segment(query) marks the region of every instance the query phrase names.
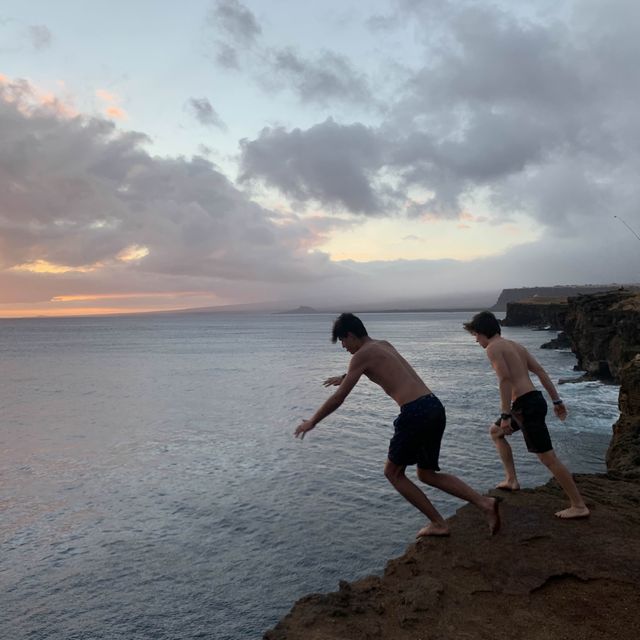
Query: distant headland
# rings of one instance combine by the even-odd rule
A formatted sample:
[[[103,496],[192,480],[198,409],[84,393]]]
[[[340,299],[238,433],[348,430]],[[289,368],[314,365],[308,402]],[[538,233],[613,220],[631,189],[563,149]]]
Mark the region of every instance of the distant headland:
[[[549,306],[555,306],[559,304],[565,304],[569,297],[613,291],[623,288],[630,291],[640,291],[640,284],[622,284],[612,283],[608,284],[563,285],[511,288],[502,289],[494,305],[482,305],[465,303],[465,296],[461,293],[459,302],[446,305],[429,305],[428,301],[409,304],[405,306],[377,304],[360,305],[356,304],[349,309],[333,306],[320,309],[307,305],[303,305],[287,310],[279,310],[272,312],[278,314],[302,314],[337,313],[347,310],[356,313],[416,313],[439,312],[474,312],[486,307],[493,311],[505,311],[511,303],[525,302],[530,305]]]
[[[491,309],[493,311],[506,311],[508,303],[526,300],[532,303],[536,302],[545,303],[562,299],[565,301],[570,297],[574,297],[578,295],[592,294],[615,290],[622,288],[631,290],[640,291],[640,284],[625,284],[609,283],[611,284],[563,285],[533,287],[511,288],[503,289],[496,302]]]

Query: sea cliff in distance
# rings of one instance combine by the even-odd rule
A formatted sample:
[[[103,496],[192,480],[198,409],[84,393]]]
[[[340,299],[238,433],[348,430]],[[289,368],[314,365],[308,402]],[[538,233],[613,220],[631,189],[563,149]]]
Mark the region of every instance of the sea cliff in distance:
[[[357,304],[348,310],[358,313],[397,313],[475,311],[485,308],[495,311],[506,311],[509,303],[524,301],[541,304],[546,303],[555,304],[559,301],[565,302],[568,298],[583,294],[590,294],[615,290],[623,288],[633,291],[640,291],[640,284],[611,284],[562,285],[512,288],[502,289],[495,303],[491,304],[489,296],[485,296],[485,304],[479,304],[480,298],[470,300],[462,294],[457,298],[449,298],[446,304],[442,304],[442,300],[424,301],[406,301],[402,304]],[[346,309],[340,309],[335,306],[319,308],[306,305],[302,305],[295,308],[277,311],[276,313],[289,314],[337,313]]]
[[[556,299],[561,298],[566,300],[570,297],[574,297],[582,294],[591,294],[614,290],[622,288],[640,291],[640,284],[622,284],[612,283],[608,284],[595,285],[591,284],[585,285],[562,285],[533,287],[511,288],[503,289],[496,302],[491,309],[493,311],[506,311],[508,303],[535,299],[533,298]]]

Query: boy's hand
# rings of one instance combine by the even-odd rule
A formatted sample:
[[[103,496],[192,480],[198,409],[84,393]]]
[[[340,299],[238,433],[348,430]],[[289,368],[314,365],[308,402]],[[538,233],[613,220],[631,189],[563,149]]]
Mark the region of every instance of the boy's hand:
[[[343,375],[339,376],[335,376],[327,378],[323,383],[323,386],[327,387],[330,386],[339,386],[344,378],[346,376]]]
[[[309,431],[313,429],[316,425],[309,420],[305,420],[295,429],[294,434],[295,438],[301,437],[299,438],[304,439],[305,434]]]
[[[554,404],[553,407],[554,412],[557,417],[562,421],[566,420],[567,414],[567,409],[563,402],[562,404]]]
[[[514,433],[512,424],[511,419],[502,419],[500,425],[500,427],[505,435],[510,435]]]

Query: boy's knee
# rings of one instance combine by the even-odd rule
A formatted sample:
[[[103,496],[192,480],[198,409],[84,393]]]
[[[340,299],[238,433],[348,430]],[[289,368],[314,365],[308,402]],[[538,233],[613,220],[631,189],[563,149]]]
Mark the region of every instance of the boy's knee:
[[[393,484],[399,480],[404,474],[404,467],[395,464],[390,461],[386,461],[384,469],[384,474],[387,479]]]
[[[489,431],[490,435],[493,440],[495,440],[499,438],[504,438],[505,435],[501,427],[497,425],[493,422],[490,426]]]
[[[437,472],[430,470],[418,468],[417,473],[419,480],[426,484],[432,484],[433,481]]]
[[[558,463],[558,459],[553,450],[546,452],[542,453],[538,453],[537,455],[539,459],[546,467],[550,468],[554,466]]]

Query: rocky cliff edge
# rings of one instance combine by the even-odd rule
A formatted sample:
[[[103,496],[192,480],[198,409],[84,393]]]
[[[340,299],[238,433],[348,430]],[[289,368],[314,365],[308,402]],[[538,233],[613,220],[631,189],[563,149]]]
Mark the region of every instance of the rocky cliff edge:
[[[382,577],[368,577],[353,583],[341,583],[339,592],[303,597],[280,623],[263,637],[267,640],[510,640],[521,637],[530,640],[605,640],[637,640],[640,633],[640,483],[597,476],[577,476],[576,480],[592,512],[589,519],[569,522],[554,518],[553,513],[566,501],[555,481],[537,489],[508,494],[502,505],[503,527],[499,534],[489,538],[485,521],[473,506],[465,506],[451,519],[452,537],[424,539],[410,545],[403,556],[389,562]]]

